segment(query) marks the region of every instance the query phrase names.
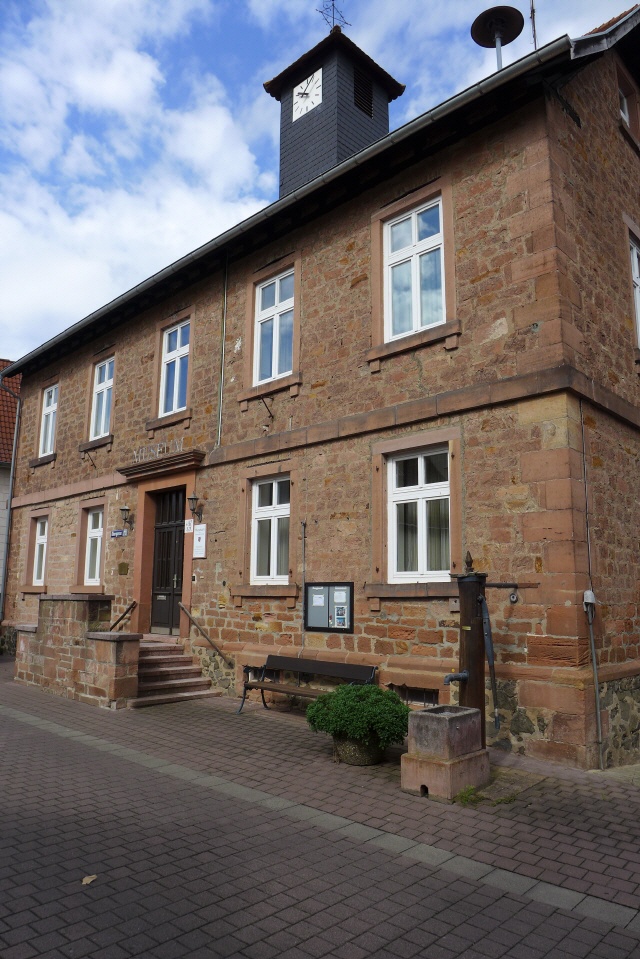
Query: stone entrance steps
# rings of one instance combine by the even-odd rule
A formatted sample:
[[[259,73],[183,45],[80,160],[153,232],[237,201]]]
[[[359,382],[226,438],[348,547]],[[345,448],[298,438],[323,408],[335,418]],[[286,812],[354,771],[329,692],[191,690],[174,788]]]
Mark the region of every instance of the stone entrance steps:
[[[211,679],[203,677],[199,666],[194,664],[193,658],[184,653],[183,646],[172,640],[164,641],[153,635],[145,635],[141,641],[138,670],[138,697],[127,702],[128,708],[139,708],[223,695],[221,690],[211,688]]]

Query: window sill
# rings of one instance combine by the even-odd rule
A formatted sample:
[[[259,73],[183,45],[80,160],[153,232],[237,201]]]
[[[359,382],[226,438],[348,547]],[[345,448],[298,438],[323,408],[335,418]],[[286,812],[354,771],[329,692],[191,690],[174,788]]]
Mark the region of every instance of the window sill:
[[[367,353],[366,357],[372,373],[379,372],[381,361],[392,356],[422,348],[438,342],[445,341],[444,348],[448,350],[458,349],[458,339],[461,334],[461,325],[459,320],[455,319],[439,325],[407,336],[397,340],[372,347]]]
[[[640,141],[631,128],[627,125],[625,121],[621,119],[619,123],[619,127],[624,136],[636,152],[640,155]]]
[[[173,413],[165,415],[149,421],[145,424],[145,428],[152,437],[155,431],[162,428],[174,426],[183,422],[185,430],[189,428],[192,417],[192,411],[190,407]]]
[[[457,581],[451,582],[438,582],[403,584],[368,584],[365,588],[365,595],[369,603],[370,611],[380,611],[381,600],[420,600],[457,598],[459,594]]]
[[[55,464],[57,457],[57,452],[53,452],[53,453],[30,460],[28,465],[31,470],[33,470],[41,466],[49,464]]]
[[[79,595],[104,594],[104,585],[93,585],[75,584],[70,587],[70,593],[74,595]]]
[[[108,435],[85,442],[79,444],[78,449],[80,453],[82,453],[103,447],[108,446],[110,451],[113,441],[113,434],[108,434]]]
[[[291,396],[298,396],[302,382],[302,376],[300,372],[296,371],[287,376],[262,383],[242,392],[238,396],[238,402],[240,403],[242,412],[247,411],[249,401],[287,389],[289,389]]]
[[[294,583],[292,584],[280,585],[276,584],[256,585],[241,584],[230,589],[232,599],[236,607],[241,607],[244,599],[268,598],[285,599],[287,608],[294,608],[298,595],[298,585]]]
[[[27,594],[32,595],[47,594],[47,589],[46,585],[21,584],[19,590],[23,595]]]

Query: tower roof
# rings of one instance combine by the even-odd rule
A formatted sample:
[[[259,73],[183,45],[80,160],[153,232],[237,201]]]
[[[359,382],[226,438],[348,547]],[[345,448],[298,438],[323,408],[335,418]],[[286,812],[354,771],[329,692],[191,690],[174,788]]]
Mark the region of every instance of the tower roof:
[[[284,89],[307,69],[311,69],[317,60],[336,48],[340,49],[347,54],[361,66],[369,71],[375,79],[386,91],[390,102],[403,94],[406,86],[398,82],[346,36],[342,32],[340,26],[336,25],[324,39],[274,78],[264,83],[264,90],[279,101]]]

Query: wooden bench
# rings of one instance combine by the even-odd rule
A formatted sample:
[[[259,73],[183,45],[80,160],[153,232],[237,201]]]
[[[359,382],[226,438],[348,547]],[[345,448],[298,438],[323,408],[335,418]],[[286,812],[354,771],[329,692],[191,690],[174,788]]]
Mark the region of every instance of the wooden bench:
[[[264,695],[265,690],[290,696],[316,698],[328,691],[308,686],[308,680],[315,676],[332,678],[351,684],[372,684],[375,679],[376,666],[369,666],[274,655],[268,655],[264,666],[259,667],[259,679],[250,680],[250,673],[255,667],[243,666],[245,676],[242,701],[237,712],[241,713],[249,689],[260,689],[263,706],[268,708]],[[267,673],[281,673],[287,671],[296,675],[297,683],[284,683],[275,678],[267,678]],[[307,684],[301,685],[304,680]]]

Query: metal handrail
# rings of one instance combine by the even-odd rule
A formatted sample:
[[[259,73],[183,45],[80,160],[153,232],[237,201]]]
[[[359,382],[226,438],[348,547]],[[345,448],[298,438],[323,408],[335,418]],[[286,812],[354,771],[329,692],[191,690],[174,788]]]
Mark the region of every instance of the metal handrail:
[[[137,601],[133,600],[125,610],[112,625],[109,626],[109,631],[113,631],[116,627],[129,613],[132,609],[136,607]]]
[[[178,604],[179,608],[183,611],[193,625],[203,637],[230,668],[234,667],[235,663],[226,657],[226,656],[222,651],[210,638],[201,627],[188,609],[180,602]]]

